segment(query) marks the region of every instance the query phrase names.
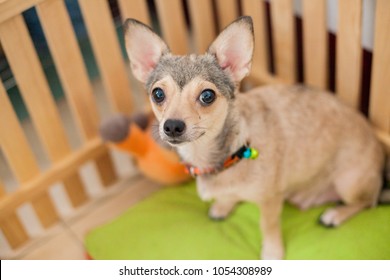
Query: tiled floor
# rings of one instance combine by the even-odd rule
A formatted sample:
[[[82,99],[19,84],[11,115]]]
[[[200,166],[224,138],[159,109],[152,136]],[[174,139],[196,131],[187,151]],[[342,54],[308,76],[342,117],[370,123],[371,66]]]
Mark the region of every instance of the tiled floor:
[[[42,259],[46,260],[57,259],[59,260],[64,259],[78,260],[86,259],[86,253],[83,245],[83,241],[86,234],[90,230],[113,219],[133,205],[159,189],[160,186],[140,176],[136,176],[111,187],[111,188],[106,194],[78,210],[76,214],[67,219],[62,219],[60,223],[48,230],[44,236],[30,242],[25,246],[17,251],[1,257],[7,259]]]

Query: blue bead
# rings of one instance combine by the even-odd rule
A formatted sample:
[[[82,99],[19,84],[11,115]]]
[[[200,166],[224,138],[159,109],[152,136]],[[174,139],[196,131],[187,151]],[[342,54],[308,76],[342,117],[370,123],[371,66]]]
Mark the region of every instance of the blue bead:
[[[251,150],[249,148],[245,150],[243,154],[243,157],[246,158],[250,158],[251,154]]]

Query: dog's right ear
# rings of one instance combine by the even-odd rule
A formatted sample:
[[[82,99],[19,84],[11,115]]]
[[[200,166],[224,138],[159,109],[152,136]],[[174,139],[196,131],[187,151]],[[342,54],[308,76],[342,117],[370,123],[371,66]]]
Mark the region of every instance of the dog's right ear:
[[[127,52],[130,62],[131,68],[135,77],[142,82],[145,83],[149,75],[153,71],[160,59],[164,54],[169,53],[169,49],[162,39],[157,34],[153,32],[151,28],[144,24],[134,19],[127,19],[124,24],[125,43]]]

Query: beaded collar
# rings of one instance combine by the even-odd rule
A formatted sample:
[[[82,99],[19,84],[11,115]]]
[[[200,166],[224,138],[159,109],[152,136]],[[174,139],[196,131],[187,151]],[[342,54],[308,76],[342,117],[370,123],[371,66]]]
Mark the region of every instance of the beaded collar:
[[[247,144],[248,145],[244,145],[240,148],[234,153],[228,157],[220,167],[216,167],[204,168],[203,169],[193,166],[189,164],[184,164],[186,169],[187,173],[194,177],[201,175],[206,175],[215,174],[220,172],[230,167],[239,162],[242,158],[249,159],[256,159],[258,156],[258,152],[256,149],[252,148]]]

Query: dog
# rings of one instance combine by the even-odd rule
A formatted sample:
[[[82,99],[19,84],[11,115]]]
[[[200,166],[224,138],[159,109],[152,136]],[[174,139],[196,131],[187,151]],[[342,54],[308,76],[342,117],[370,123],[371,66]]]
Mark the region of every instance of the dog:
[[[263,238],[261,259],[283,259],[285,254],[280,221],[283,204],[286,200],[303,209],[330,202],[343,202],[326,210],[320,217],[321,224],[334,228],[362,210],[376,205],[380,194],[384,161],[384,150],[376,138],[368,122],[361,114],[338,101],[332,94],[302,85],[276,85],[260,87],[241,93],[239,89],[240,81],[250,73],[254,42],[253,25],[251,17],[245,16],[239,18],[224,29],[210,46],[205,54],[180,56],[172,54],[164,41],[147,26],[133,19],[126,20],[124,26],[126,48],[134,76],[145,85],[152,105],[152,109],[158,121],[158,133],[162,140],[174,148],[186,164],[188,171],[196,177],[197,190],[201,199],[214,201],[209,210],[209,216],[214,219],[222,219],[228,216],[238,202],[247,201],[255,203],[260,209],[260,228]]]

